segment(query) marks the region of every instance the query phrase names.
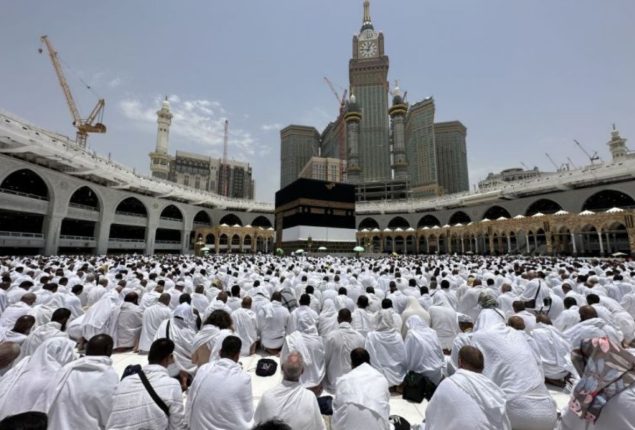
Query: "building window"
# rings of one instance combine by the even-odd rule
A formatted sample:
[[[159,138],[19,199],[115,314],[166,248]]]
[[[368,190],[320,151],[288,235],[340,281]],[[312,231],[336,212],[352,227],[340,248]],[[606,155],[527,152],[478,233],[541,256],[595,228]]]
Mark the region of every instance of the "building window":
[[[185,186],[189,186],[189,176],[187,175],[185,175],[183,181],[183,183]]]

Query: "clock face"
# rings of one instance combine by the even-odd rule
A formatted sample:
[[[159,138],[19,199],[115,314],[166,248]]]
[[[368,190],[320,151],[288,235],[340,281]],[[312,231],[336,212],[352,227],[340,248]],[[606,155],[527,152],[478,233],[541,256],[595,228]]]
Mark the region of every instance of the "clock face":
[[[365,41],[361,43],[360,48],[360,53],[361,57],[366,58],[370,58],[376,56],[378,52],[377,42],[375,41]]]

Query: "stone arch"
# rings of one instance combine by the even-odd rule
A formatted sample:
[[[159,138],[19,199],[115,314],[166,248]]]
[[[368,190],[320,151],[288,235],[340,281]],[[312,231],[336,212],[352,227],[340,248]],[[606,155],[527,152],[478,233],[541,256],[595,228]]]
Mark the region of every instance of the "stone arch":
[[[609,190],[603,190],[596,193],[587,198],[583,204],[582,210],[600,211],[609,209],[613,207],[626,208],[635,207],[635,201],[632,197],[625,193],[620,191],[607,189]]]
[[[410,225],[408,221],[402,217],[400,216],[396,216],[390,220],[388,224],[388,228],[392,229],[399,228],[405,229],[410,227]]]
[[[530,204],[526,210],[524,215],[529,217],[534,215],[537,213],[549,214],[553,214],[561,210],[562,210],[562,206],[558,203],[550,199],[538,199]]]
[[[483,219],[488,218],[486,219],[495,220],[501,217],[510,218],[511,218],[511,216],[509,212],[504,208],[500,206],[496,205],[489,207],[485,212],[482,218]]]
[[[229,213],[224,216],[220,219],[219,224],[225,224],[229,226],[232,226],[237,224],[241,226],[243,225],[243,224],[240,218],[236,215],[232,213]]]
[[[142,201],[135,197],[127,197],[120,201],[117,205],[115,211],[117,213],[131,214],[133,215],[147,217],[148,213],[147,209],[145,205]]]
[[[182,211],[176,206],[171,204],[165,207],[162,211],[160,215],[160,218],[166,218],[175,219],[181,221],[183,221],[183,215]]]
[[[361,230],[365,228],[369,230],[375,229],[375,228],[379,229],[379,225],[378,223],[374,218],[370,217],[365,217],[359,224],[359,225],[358,229]]]
[[[417,225],[417,228],[427,227],[440,226],[441,224],[438,218],[433,215],[428,214],[428,215],[423,216],[419,221]]]
[[[269,219],[264,216],[260,215],[253,220],[251,224],[254,227],[258,227],[267,228],[272,227],[272,224]]]
[[[460,223],[465,225],[471,222],[472,221],[470,217],[465,212],[461,211],[457,211],[452,214],[449,220],[449,225],[454,225]]]
[[[215,237],[214,235],[210,233],[205,236],[205,243],[208,244],[215,244]]]
[[[69,200],[69,205],[79,205],[83,207],[89,207],[97,211],[100,211],[102,204],[102,198],[95,190],[88,186],[83,185],[77,188],[72,194]]]
[[[212,220],[208,213],[204,210],[199,210],[201,211],[197,212],[193,219],[193,224],[195,225],[199,225],[212,226]]]
[[[0,185],[0,189],[10,192],[21,194],[29,195],[42,200],[51,200],[51,188],[45,179],[37,173],[30,169],[19,169],[6,176]]]

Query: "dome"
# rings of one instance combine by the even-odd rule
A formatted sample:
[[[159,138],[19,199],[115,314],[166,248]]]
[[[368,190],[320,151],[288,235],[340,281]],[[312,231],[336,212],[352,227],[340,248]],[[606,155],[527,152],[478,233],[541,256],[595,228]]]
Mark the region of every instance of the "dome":
[[[393,105],[399,105],[404,103],[403,100],[402,96],[399,94],[398,94],[393,97]]]
[[[348,104],[348,111],[351,112],[361,112],[361,109],[357,103],[355,95],[351,94]]]

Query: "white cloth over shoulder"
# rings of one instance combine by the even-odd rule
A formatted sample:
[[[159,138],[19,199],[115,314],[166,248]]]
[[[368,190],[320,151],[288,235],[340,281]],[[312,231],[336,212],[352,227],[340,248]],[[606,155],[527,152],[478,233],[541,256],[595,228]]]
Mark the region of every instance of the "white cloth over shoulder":
[[[139,343],[139,350],[145,352],[149,351],[157,331],[162,322],[170,318],[171,313],[169,307],[162,303],[158,303],[149,307],[144,311],[142,323],[142,328]]]
[[[333,405],[332,430],[367,429],[387,430],[391,428],[389,421],[390,409],[390,395],[388,383],[383,375],[367,363],[363,363],[338,379]]]
[[[480,374],[459,368],[455,374],[441,382],[426,409],[425,429],[435,430],[440,429],[459,429],[468,428],[478,430],[511,430],[511,424],[506,412],[506,401],[504,392],[488,378]]]
[[[89,429],[98,429],[105,428],[112,406],[112,397],[118,382],[118,377],[112,366],[112,361],[109,357],[99,356],[86,356],[70,363],[60,369],[36,402],[34,409],[48,414],[48,430]]]
[[[392,312],[388,309],[380,311],[377,315],[376,324],[377,329],[369,333],[366,339],[365,345],[366,349],[369,353],[372,365],[378,369],[386,378],[391,386],[395,386],[402,383],[406,373],[406,362],[407,360],[404,342],[400,334],[394,329],[393,324]]]
[[[283,380],[279,385],[265,392],[262,397],[255,412],[254,419],[256,423],[264,422],[276,418],[281,420],[288,424],[292,429],[313,430],[324,430],[325,426],[315,394],[305,388],[298,382],[294,382]]]

